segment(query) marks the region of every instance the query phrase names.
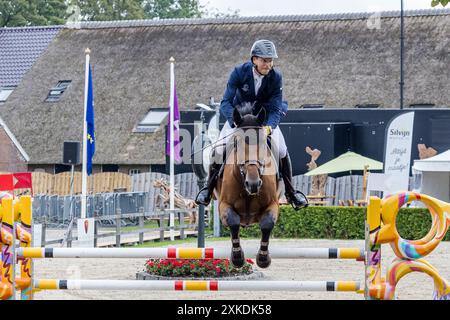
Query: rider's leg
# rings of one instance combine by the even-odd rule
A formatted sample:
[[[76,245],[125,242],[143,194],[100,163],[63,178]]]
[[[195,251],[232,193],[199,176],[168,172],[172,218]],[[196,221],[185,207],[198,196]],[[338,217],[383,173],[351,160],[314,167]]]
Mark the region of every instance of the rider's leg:
[[[208,179],[207,184],[204,188],[200,190],[196,197],[195,202],[199,205],[207,205],[210,203],[214,189],[215,189],[218,177],[226,152],[225,146],[213,146],[216,156],[213,156],[211,165],[209,167]],[[228,140],[227,136],[232,132],[231,126],[226,122],[221,131],[218,140],[219,144],[226,144]]]
[[[207,185],[202,189],[200,191],[197,196],[195,200],[195,202],[199,205],[201,204],[206,206],[210,203],[214,189],[216,185],[217,179],[221,168],[221,164],[219,163],[212,163],[209,167],[209,171]]]
[[[306,197],[303,193],[299,191],[294,189],[292,182],[292,166],[290,158],[284,138],[282,132],[277,126],[272,133],[272,138],[276,145],[278,149],[278,153],[281,172],[285,187],[285,195],[287,200],[295,209],[299,209],[308,205],[308,201]]]

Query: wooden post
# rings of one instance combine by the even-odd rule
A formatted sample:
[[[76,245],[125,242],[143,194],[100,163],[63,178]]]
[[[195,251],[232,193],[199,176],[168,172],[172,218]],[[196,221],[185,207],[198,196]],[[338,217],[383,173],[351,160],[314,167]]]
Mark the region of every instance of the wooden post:
[[[116,210],[116,247],[120,247],[120,238],[121,220],[121,210],[122,209],[118,208]]]
[[[68,231],[67,240],[67,246],[68,248],[72,247],[72,228],[70,227]]]
[[[94,248],[97,248],[98,244],[98,222],[99,224],[98,217],[98,211],[94,211]]]
[[[363,189],[362,200],[366,201],[367,199],[367,182],[368,170],[369,166],[367,165],[364,166],[363,177]]]
[[[46,245],[46,215],[43,216],[42,225],[41,242],[41,247],[45,247]]]
[[[164,212],[162,215],[161,213],[159,217],[160,233],[160,241],[164,241],[164,227],[165,229],[164,220]]]
[[[141,207],[139,209],[139,228],[142,230],[144,227],[144,209],[145,208]],[[139,235],[139,244],[141,244],[141,246],[144,242],[144,232],[140,232]]]
[[[179,216],[180,232],[180,239],[185,239],[186,237],[184,231],[185,228],[184,223],[184,216],[186,212],[186,211],[183,210],[179,212]]]

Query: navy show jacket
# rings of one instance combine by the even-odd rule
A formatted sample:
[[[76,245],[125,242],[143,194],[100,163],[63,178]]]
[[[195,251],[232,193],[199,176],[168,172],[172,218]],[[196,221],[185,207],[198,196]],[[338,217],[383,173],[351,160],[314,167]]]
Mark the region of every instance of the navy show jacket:
[[[233,127],[233,111],[235,106],[245,102],[255,102],[254,108],[257,110],[263,106],[267,112],[266,123],[263,125],[269,125],[273,128],[277,127],[281,119],[287,112],[287,102],[282,101],[282,77],[281,73],[273,69],[263,78],[262,83],[257,95],[255,95],[254,79],[253,74],[253,63],[250,61],[236,67],[232,72],[228,81],[227,85],[220,107],[220,112],[224,115],[231,126]]]

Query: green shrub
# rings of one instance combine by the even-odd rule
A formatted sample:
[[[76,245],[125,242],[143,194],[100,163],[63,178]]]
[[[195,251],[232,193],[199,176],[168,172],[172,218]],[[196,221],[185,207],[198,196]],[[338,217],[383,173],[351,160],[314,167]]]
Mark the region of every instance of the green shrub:
[[[272,233],[273,238],[298,238],[321,239],[364,239],[364,229],[366,212],[366,208],[362,207],[310,207],[296,211],[290,206],[280,206],[280,215]],[[402,238],[413,240],[421,238],[426,235],[431,226],[431,216],[426,208],[401,208],[397,217],[397,228]],[[245,228],[241,228],[240,232],[241,238],[259,238],[261,235],[258,224]],[[222,236],[230,236],[229,228],[223,228]],[[443,240],[450,240],[450,233],[448,232]]]

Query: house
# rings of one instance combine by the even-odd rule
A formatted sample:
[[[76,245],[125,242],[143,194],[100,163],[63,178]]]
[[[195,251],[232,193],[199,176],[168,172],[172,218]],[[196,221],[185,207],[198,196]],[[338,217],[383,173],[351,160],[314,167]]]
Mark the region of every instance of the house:
[[[65,27],[60,29],[0,109],[0,115],[29,155],[28,170],[41,170],[53,173],[67,169],[61,165],[63,141],[82,141],[85,49],[90,48],[94,83],[96,142],[96,153],[94,159],[94,172],[113,171],[132,173],[165,170],[165,124],[169,99],[169,58],[174,56],[178,99],[181,110],[193,109],[197,103],[207,103],[211,96],[220,101],[230,72],[234,66],[249,59],[250,46],[256,39],[272,39],[277,46],[279,58],[274,66],[282,71],[284,82],[284,99],[289,101],[290,108],[300,108],[306,105],[318,105],[327,108],[346,108],[358,105],[375,105],[382,108],[399,108],[400,36],[400,23],[399,12],[384,12],[377,16],[374,24],[370,13],[211,19],[192,19],[86,22],[75,28]],[[405,105],[424,104],[447,108],[450,104],[449,78],[450,74],[450,9],[410,11],[405,13]]]

